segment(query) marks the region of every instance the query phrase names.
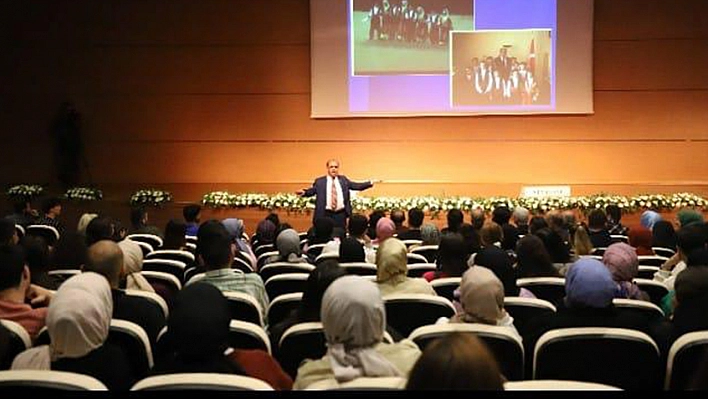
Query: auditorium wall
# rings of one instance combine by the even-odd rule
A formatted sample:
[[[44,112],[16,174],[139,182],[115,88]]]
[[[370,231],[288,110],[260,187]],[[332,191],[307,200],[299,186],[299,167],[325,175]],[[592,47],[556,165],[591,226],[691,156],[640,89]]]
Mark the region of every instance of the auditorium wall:
[[[523,185],[568,184],[577,195],[601,192],[624,194],[689,191],[708,196],[708,111],[708,2],[701,0],[595,0],[594,83],[595,115],[569,116],[513,116],[314,120],[310,118],[310,41],[308,0],[103,0],[26,0],[7,3],[0,15],[0,79],[1,183],[56,184],[48,127],[61,102],[72,100],[81,114],[89,171],[82,178],[104,189],[106,200],[122,204],[136,188],[158,187],[173,191],[177,203],[195,201],[210,190],[279,192],[302,188],[323,172],[325,160],[333,156],[342,160],[342,172],[354,179],[378,178],[385,180],[366,195],[517,195]]]

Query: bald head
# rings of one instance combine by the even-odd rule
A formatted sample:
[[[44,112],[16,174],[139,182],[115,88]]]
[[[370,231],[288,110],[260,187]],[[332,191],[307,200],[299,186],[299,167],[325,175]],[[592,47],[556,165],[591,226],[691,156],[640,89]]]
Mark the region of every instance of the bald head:
[[[101,240],[89,247],[87,253],[87,259],[83,271],[92,271],[100,274],[106,277],[112,288],[118,288],[123,264],[123,253],[119,246],[114,242],[109,240]]]

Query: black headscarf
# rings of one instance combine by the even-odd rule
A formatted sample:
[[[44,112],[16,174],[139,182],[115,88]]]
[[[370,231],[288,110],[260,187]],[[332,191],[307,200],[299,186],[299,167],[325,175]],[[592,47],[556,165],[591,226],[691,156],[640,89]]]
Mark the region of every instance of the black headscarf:
[[[519,289],[516,285],[515,273],[513,267],[513,263],[507,252],[494,246],[490,246],[479,251],[476,256],[474,261],[475,265],[482,266],[492,270],[497,277],[504,285],[505,296],[519,296]]]

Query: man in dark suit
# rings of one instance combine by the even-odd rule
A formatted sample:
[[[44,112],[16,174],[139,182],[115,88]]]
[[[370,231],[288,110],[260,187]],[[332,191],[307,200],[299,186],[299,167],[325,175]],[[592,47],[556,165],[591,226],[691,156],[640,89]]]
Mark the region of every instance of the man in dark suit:
[[[321,217],[331,217],[335,222],[335,227],[345,228],[347,218],[351,215],[350,190],[355,190],[359,191],[371,188],[376,181],[372,180],[360,183],[351,181],[345,176],[339,174],[339,161],[333,159],[327,160],[327,175],[317,178],[313,183],[312,187],[296,191],[299,196],[309,197],[315,195],[317,196],[315,210],[313,217],[313,221]]]

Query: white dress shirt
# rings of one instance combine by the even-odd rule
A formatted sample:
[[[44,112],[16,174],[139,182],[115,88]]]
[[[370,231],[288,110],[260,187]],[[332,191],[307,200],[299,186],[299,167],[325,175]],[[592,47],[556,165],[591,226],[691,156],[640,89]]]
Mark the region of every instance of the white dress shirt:
[[[327,177],[326,202],[326,209],[332,211],[337,211],[341,210],[345,208],[343,193],[341,185],[339,179],[335,177],[335,183],[337,195],[337,209],[331,209],[332,197],[332,192],[331,188],[332,184],[332,177],[328,175]]]

